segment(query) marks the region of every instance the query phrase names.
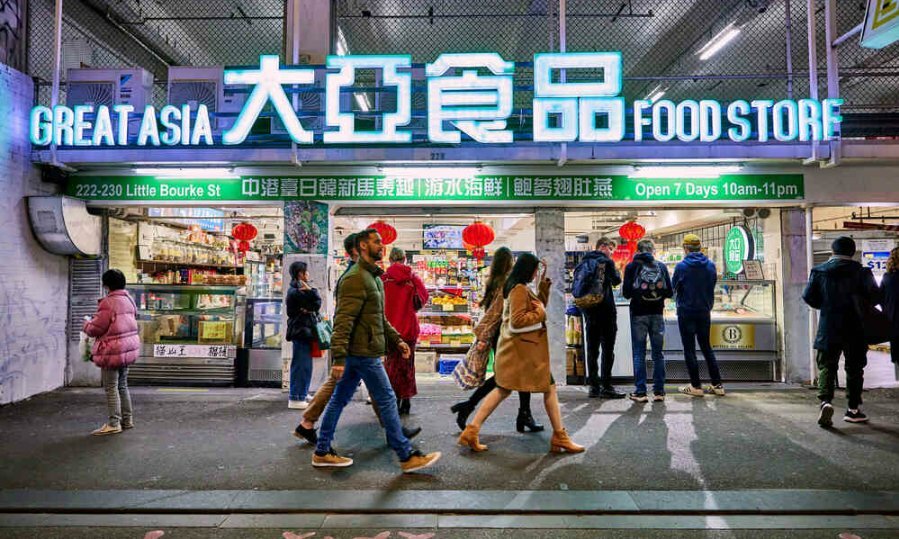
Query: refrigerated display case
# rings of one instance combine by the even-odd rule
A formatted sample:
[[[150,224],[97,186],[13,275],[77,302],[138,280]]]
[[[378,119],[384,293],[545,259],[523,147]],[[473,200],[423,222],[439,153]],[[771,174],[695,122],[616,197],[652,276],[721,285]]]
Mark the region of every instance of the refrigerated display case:
[[[129,288],[138,309],[137,315],[142,347],[140,360],[132,366],[128,377],[135,383],[159,383],[213,385],[233,385],[235,378],[235,361],[238,347],[243,339],[243,317],[245,298],[239,294],[240,287],[230,286],[152,284],[132,284]]]
[[[251,385],[268,385],[280,387],[282,376],[282,362],[281,358],[282,342],[282,298],[248,298],[245,321],[244,346],[248,354],[246,380]]]

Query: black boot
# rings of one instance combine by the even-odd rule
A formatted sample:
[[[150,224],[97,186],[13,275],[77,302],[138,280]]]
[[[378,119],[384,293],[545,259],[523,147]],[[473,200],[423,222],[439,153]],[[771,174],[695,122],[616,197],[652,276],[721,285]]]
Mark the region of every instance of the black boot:
[[[409,415],[411,408],[411,403],[410,399],[400,399],[399,412],[400,415]]]
[[[470,404],[470,402],[466,400],[455,404],[451,407],[451,411],[457,415],[456,421],[460,430],[465,430],[465,429],[469,415],[474,411],[474,405]]]
[[[422,429],[421,427],[407,427],[403,426],[402,429],[403,434],[407,439],[411,440],[420,433],[421,433]]]
[[[528,431],[531,432],[540,432],[544,430],[544,426],[540,424],[536,423],[530,411],[526,410],[520,409],[516,421],[516,430],[521,433]]]
[[[597,398],[601,397],[602,390],[598,383],[594,384],[591,384],[588,395],[589,398]]]

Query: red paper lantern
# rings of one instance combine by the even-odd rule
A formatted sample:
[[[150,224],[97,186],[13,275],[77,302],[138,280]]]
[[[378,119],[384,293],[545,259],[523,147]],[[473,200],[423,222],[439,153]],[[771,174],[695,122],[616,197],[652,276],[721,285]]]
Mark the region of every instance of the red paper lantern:
[[[463,229],[462,234],[463,242],[471,245],[477,248],[481,248],[493,242],[495,238],[494,230],[489,225],[477,219],[475,222]]]
[[[471,250],[471,252],[473,257],[477,260],[483,260],[486,256],[486,252],[484,248],[482,247],[476,247]]]
[[[646,235],[646,231],[644,227],[632,219],[620,227],[619,234],[621,238],[628,242],[635,242],[641,239]]]
[[[242,253],[245,253],[250,250],[250,246],[249,242],[244,240],[240,240],[237,247],[238,251]]]
[[[374,229],[380,234],[383,245],[388,245],[392,243],[396,240],[398,235],[396,229],[391,225],[382,220],[379,220],[371,224],[370,224],[368,228]]]
[[[242,222],[232,227],[232,237],[243,242],[248,242],[254,239],[258,235],[258,231],[256,227],[250,223],[246,222]]]

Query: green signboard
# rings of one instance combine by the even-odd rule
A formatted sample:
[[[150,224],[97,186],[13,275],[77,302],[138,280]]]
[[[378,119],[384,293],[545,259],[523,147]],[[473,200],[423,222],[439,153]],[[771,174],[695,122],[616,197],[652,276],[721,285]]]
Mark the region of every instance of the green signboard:
[[[724,254],[726,271],[731,274],[737,275],[742,273],[744,268],[743,261],[754,259],[755,249],[752,232],[745,226],[739,225],[731,228],[728,232],[725,239]]]
[[[129,201],[202,202],[309,200],[326,201],[438,201],[464,200],[549,201],[697,201],[760,201],[801,200],[804,196],[803,176],[799,174],[769,175],[748,175],[726,175],[713,179],[636,179],[625,176],[498,176],[480,175],[471,177],[431,178],[379,176],[280,177],[258,176],[222,179],[166,179],[151,177],[71,177],[68,181],[67,194],[81,199],[100,201]]]

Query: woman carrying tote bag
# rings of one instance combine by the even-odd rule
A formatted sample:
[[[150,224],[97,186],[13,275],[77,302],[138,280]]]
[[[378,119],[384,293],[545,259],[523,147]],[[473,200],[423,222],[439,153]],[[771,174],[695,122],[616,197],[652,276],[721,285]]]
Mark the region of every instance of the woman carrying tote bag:
[[[578,453],[584,451],[584,447],[576,444],[571,440],[563,424],[555,384],[550,371],[549,350],[545,321],[546,315],[545,306],[548,300],[551,281],[545,277],[545,267],[539,278],[538,295],[533,294],[527,285],[536,279],[541,263],[534,255],[527,253],[519,256],[503,288],[504,304],[501,331],[495,359],[496,379],[497,387],[487,397],[473,419],[458,439],[458,444],[470,447],[474,452],[487,451],[487,446],[479,443],[478,436],[481,426],[501,402],[506,399],[513,390],[544,393],[544,405],[553,428],[550,451],[557,453]]]
[[[319,340],[317,328],[322,301],[318,290],[310,286],[307,263],[295,260],[288,269],[291,279],[285,302],[288,319],[286,338],[293,346],[289,377],[289,399],[288,408],[293,409],[306,409],[311,399],[309,391],[313,370],[313,344]]]

